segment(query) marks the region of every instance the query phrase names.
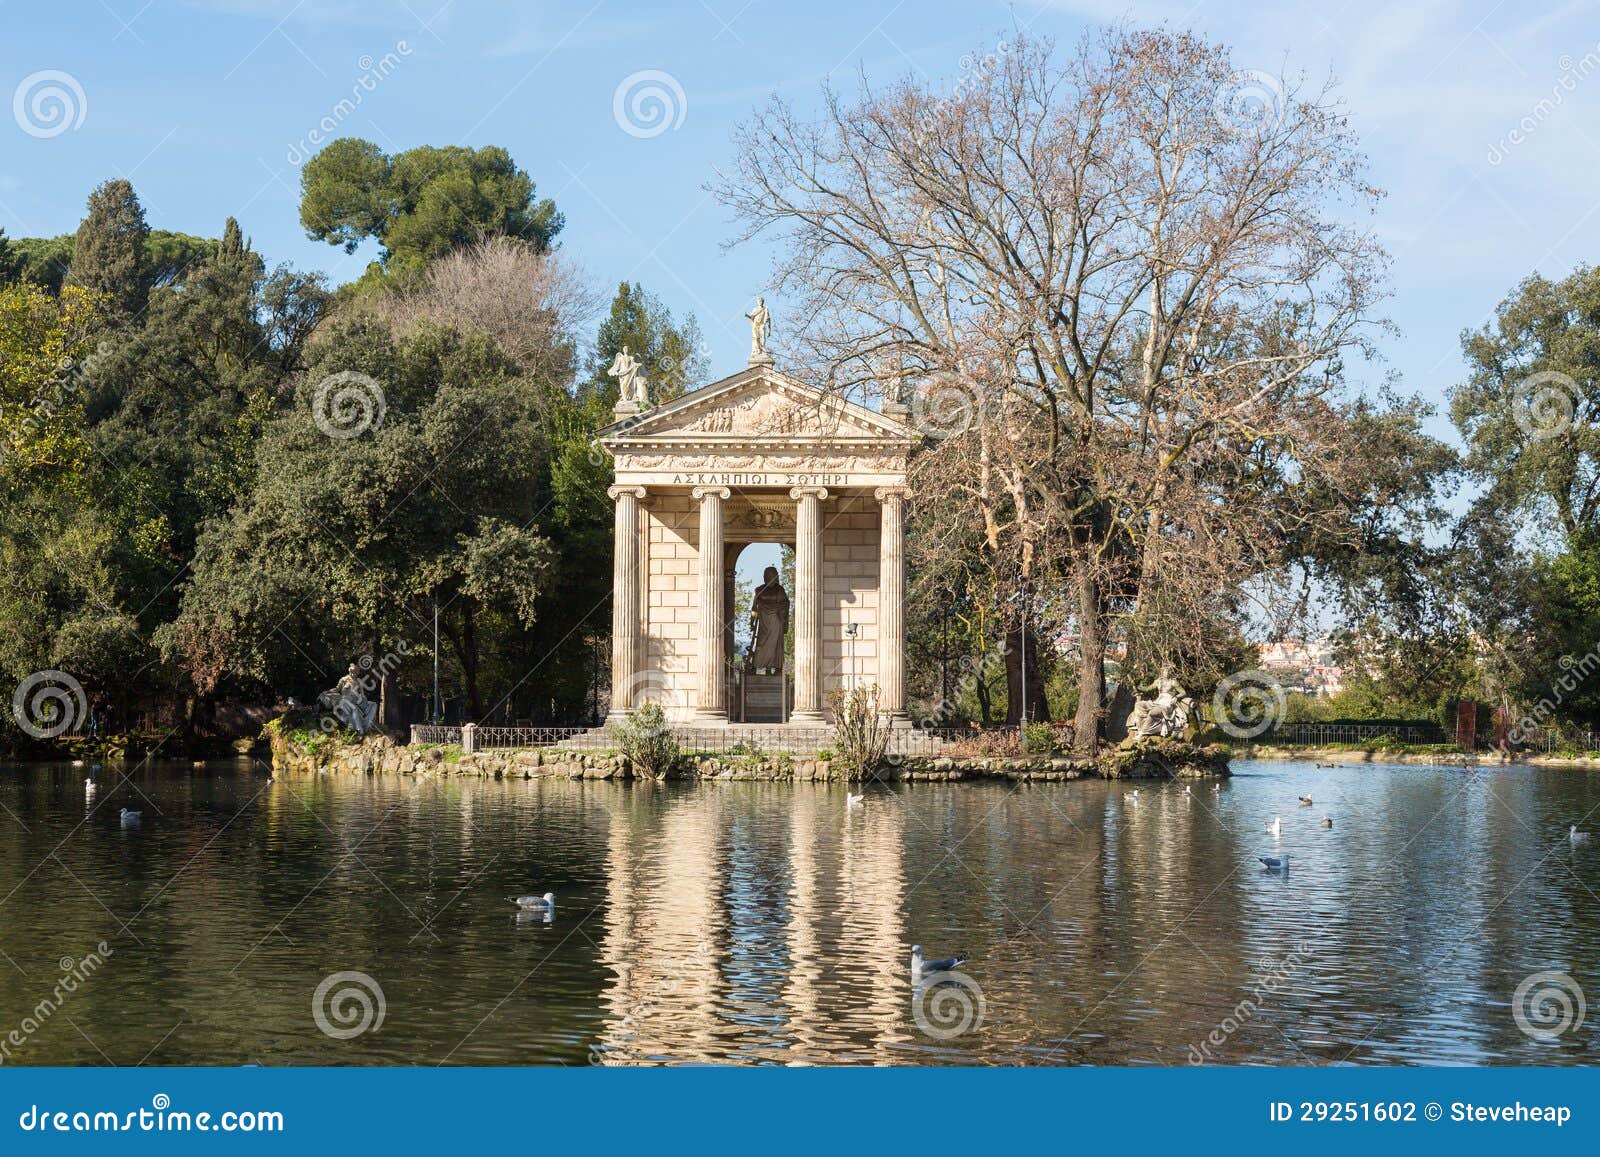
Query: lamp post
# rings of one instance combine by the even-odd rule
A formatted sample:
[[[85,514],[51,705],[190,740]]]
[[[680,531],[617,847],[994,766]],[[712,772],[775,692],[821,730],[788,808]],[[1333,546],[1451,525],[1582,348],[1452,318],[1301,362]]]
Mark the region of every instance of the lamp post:
[[[441,721],[441,712],[439,688],[439,610],[437,594],[435,591],[433,602],[433,695],[432,723],[437,726]]]
[[[850,684],[853,692],[858,688],[858,679],[856,663],[855,641],[859,633],[859,624],[852,622],[845,625],[844,632],[848,640],[850,673]]]

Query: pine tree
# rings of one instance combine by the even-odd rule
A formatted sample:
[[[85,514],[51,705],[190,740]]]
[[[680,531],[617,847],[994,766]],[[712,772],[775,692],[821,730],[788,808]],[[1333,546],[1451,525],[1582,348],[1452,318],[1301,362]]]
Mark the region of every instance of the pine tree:
[[[88,199],[88,213],[78,228],[66,283],[105,295],[107,317],[116,325],[138,319],[147,304],[150,285],[150,271],[146,243],[150,231],[135,191],[127,180],[109,180],[93,191]]]

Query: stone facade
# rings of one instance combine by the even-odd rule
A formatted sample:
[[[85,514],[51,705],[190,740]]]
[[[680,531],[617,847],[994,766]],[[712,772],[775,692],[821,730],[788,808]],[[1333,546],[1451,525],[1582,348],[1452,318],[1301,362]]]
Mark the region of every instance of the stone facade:
[[[612,720],[648,701],[660,703],[673,723],[701,726],[727,724],[734,621],[734,569],[739,553],[750,543],[786,543],[796,548],[795,590],[789,591],[794,648],[791,722],[802,727],[827,723],[829,694],[853,685],[878,685],[881,706],[893,716],[904,715],[904,475],[913,437],[899,419],[823,395],[762,363],[641,415],[625,405],[599,439],[615,458],[616,554],[614,577]]]

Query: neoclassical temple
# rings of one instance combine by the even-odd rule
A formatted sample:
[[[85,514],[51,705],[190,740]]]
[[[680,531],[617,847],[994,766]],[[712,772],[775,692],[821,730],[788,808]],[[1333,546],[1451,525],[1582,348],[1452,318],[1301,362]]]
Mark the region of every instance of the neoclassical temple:
[[[624,350],[611,369],[623,385],[614,423],[599,434],[614,459],[615,540],[611,722],[647,700],[661,703],[673,723],[703,727],[743,723],[826,725],[831,690],[876,683],[883,711],[904,717],[904,513],[907,459],[915,439],[898,406],[881,413],[822,393],[778,371],[765,351],[765,310],[758,300],[751,362],[744,370],[652,409],[638,364]],[[781,646],[762,648],[769,665],[753,668],[750,655],[735,655],[735,563],[750,543],[788,544],[794,548],[793,590],[784,592],[793,640],[792,671]],[[755,632],[782,631],[783,597],[773,592]]]

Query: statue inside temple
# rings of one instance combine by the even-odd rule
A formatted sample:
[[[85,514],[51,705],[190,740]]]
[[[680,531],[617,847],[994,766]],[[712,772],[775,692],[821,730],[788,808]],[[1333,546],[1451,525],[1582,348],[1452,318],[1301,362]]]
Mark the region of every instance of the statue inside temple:
[[[763,582],[755,591],[752,599],[750,619],[751,641],[747,657],[747,667],[755,672],[779,674],[783,672],[785,640],[788,625],[790,601],[779,580],[779,573],[777,567],[767,566],[763,573]]]

